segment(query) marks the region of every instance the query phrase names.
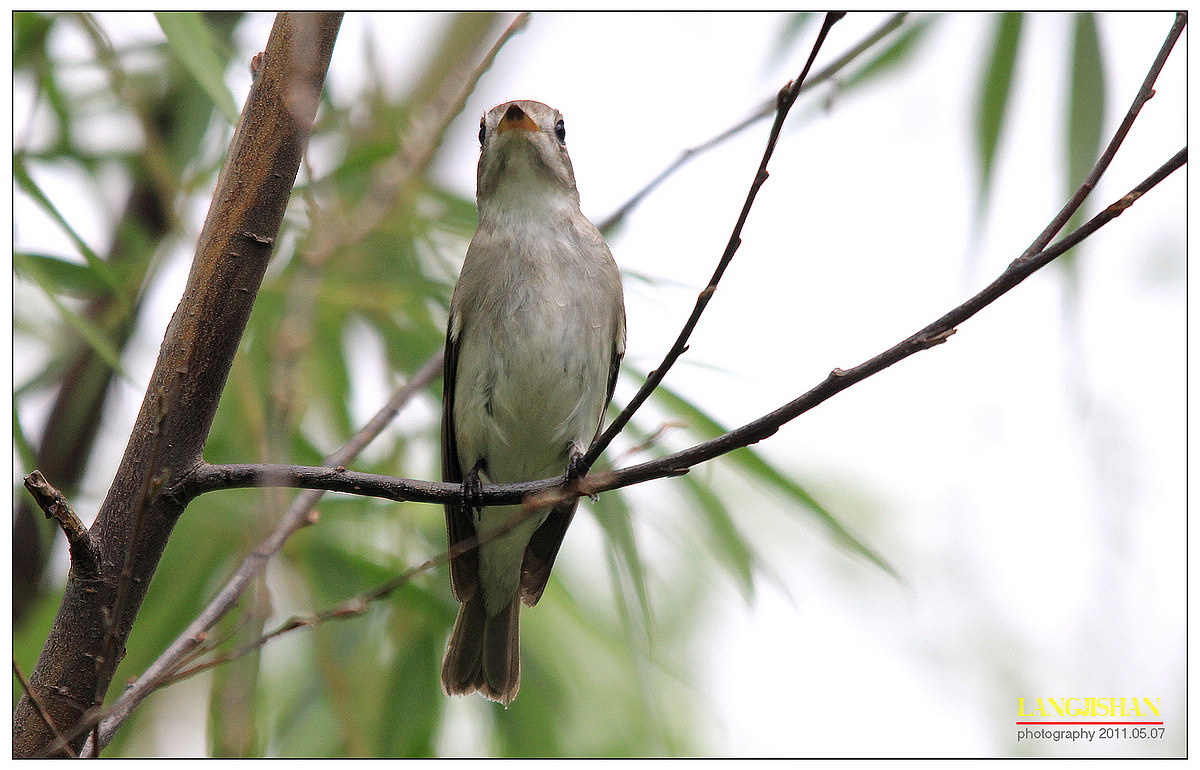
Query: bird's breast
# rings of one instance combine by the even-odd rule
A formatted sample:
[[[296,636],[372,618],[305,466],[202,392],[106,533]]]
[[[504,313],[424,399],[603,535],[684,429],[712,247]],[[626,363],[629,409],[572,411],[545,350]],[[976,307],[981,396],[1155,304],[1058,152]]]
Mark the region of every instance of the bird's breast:
[[[597,283],[599,272],[570,251],[570,243],[542,238],[542,246],[514,246],[507,259],[490,272],[492,280],[459,285],[477,296],[455,297],[460,320],[456,382],[455,419],[461,465],[469,469],[479,457],[486,458],[489,478],[496,482],[530,480],[564,472],[571,443],[585,447],[595,435],[607,397],[607,380],[616,328],[615,312],[598,299],[606,293]]]

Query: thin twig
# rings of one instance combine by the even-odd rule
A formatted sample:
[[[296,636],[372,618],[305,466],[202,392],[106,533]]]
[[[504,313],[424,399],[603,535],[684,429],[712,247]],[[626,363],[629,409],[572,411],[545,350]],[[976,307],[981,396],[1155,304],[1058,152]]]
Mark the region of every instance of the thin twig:
[[[156,494],[154,486],[178,479],[200,459],[222,389],[269,262],[303,150],[308,140],[342,14],[278,14],[267,43],[269,57],[250,91],[214,193],[179,306],[165,333],[147,391],[118,470],[91,528],[104,556],[100,585],[71,575],[30,682],[57,723],[70,733],[71,747],[79,751],[95,718],[83,713],[94,696],[103,696],[182,508],[170,495]],[[50,752],[57,741],[34,711],[30,698],[22,697],[13,716],[13,753],[21,757]],[[170,389],[175,405],[186,404],[186,410],[170,409],[156,436],[163,389]],[[126,543],[136,541],[137,557],[128,561]],[[46,692],[71,695],[48,700]],[[112,600],[118,590],[123,591],[124,601]]]
[[[204,641],[208,632],[233,607],[252,580],[261,573],[270,557],[279,551],[290,536],[310,522],[310,514],[324,492],[310,488],[297,496],[274,530],[255,550],[248,554],[236,572],[198,616],[120,697],[113,704],[100,726],[99,744],[103,747],[136,706],[175,671]],[[328,465],[334,470],[355,458],[394,418],[401,408],[441,373],[443,356],[439,353],[433,357],[401,388],[397,390],[389,401],[364,427],[341,447],[326,458]],[[89,756],[90,744],[84,749],[84,756]]]
[[[202,613],[113,705],[101,726],[100,735],[87,746],[106,745],[115,731],[133,709],[198,647],[207,631],[232,608],[253,577],[260,573],[269,559],[293,533],[310,521],[310,515],[323,492],[311,491],[297,496],[275,530],[256,551],[248,555],[238,571]],[[529,13],[521,13],[516,16],[450,99],[439,103],[424,130],[417,133],[404,152],[382,175],[391,183],[390,194],[370,196],[371,206],[349,219],[356,224],[354,230],[336,241],[328,240],[314,246],[309,259],[321,265],[333,250],[345,247],[368,235],[390,208],[397,192],[410,186],[406,182],[426,167],[453,119],[460,113],[479,80],[491,66],[502,47],[527,24]],[[403,404],[441,372],[443,358],[441,351],[429,360],[363,429],[326,460],[330,466],[338,466],[351,461],[388,425]]]
[[[593,474],[583,480],[599,491],[684,473],[692,466],[757,442],[773,434],[784,424],[815,407],[850,386],[916,353],[944,342],[958,326],[1119,215],[1139,198],[1186,162],[1185,147],[1134,189],[1082,226],[1043,251],[1015,259],[1005,272],[982,291],[936,321],[880,354],[851,369],[836,369],[821,383],[803,395],[774,411],[712,440],[657,460],[603,474]],[[485,502],[488,497],[488,486],[482,492]]]
[[[852,385],[920,351],[944,342],[959,325],[1118,216],[1149,190],[1187,162],[1186,146],[1134,189],[1048,249],[1016,258],[1002,275],[980,293],[896,346],[850,370],[834,370],[820,385],[776,411],[717,438],[663,458],[624,469],[593,474],[566,484],[560,479],[517,485],[488,485],[483,488],[483,499],[488,502],[524,502],[524,509],[507,524],[484,539],[471,537],[433,558],[398,575],[377,588],[351,598],[321,612],[292,618],[276,629],[257,638],[237,649],[169,676],[161,684],[169,684],[251,653],[275,638],[295,630],[331,620],[358,617],[372,602],[382,599],[417,576],[482,543],[506,533],[535,511],[570,498],[606,491],[657,478],[680,475],[697,464],[766,438],[784,424]],[[420,483],[346,471],[344,475],[354,493],[391,497],[392,482]],[[437,501],[449,500],[462,493],[459,484],[439,484]],[[374,480],[383,480],[390,493],[382,494],[383,488],[367,491]],[[263,474],[264,479],[282,477],[282,469]],[[513,489],[512,499],[492,494]]]
[[[782,425],[852,385],[920,351],[944,342],[959,325],[1109,222],[1187,161],[1185,147],[1134,189],[1055,244],[1039,252],[1017,258],[997,279],[958,307],[886,351],[851,369],[836,369],[819,385],[779,409],[711,440],[661,458],[621,469],[589,474],[570,487],[563,476],[521,483],[484,485],[478,494],[483,505],[519,504],[531,495],[541,495],[538,505],[573,497],[595,494],[650,480],[681,475],[694,465],[757,442],[775,433]],[[279,484],[414,502],[443,503],[461,499],[460,484],[425,481],[328,468],[286,465],[231,464],[199,466],[174,492],[184,498],[220,489],[265,486]]]
[[[772,114],[777,109],[778,101],[776,96],[766,100],[738,123],[700,144],[683,150],[674,161],[610,215],[598,224],[599,229],[606,233],[621,223],[648,195],[693,158],[716,147]],[[904,11],[894,14],[835,61],[805,80],[801,85],[800,93],[807,92],[833,77],[864,52],[902,25],[908,14]]]
[[[345,220],[350,231],[323,240],[313,247],[314,259],[322,260],[332,251],[342,249],[359,242],[378,229],[379,223],[392,212],[398,200],[412,190],[411,180],[425,171],[454,119],[460,114],[479,81],[490,68],[503,46],[527,25],[530,15],[527,11],[515,17],[484,56],[464,78],[449,78],[446,87],[455,89],[453,96],[434,99],[424,114],[411,121],[412,128],[401,151],[384,162],[377,172],[374,188],[363,204]],[[326,228],[332,235],[335,228]]]
[[[1154,84],[1169,55],[1187,23],[1187,13],[1180,11],[1123,120],[1116,130],[1108,145],[1076,192],[1055,217],[1026,250],[1022,257],[1030,256],[1043,250],[1067,223],[1092,191],[1107,168],[1124,140],[1145,103],[1154,95]]]
[[[651,433],[636,444],[628,447],[616,457],[612,459],[612,465],[618,465],[627,458],[635,456],[640,453],[647,451],[656,445],[671,431],[677,429],[687,429],[690,423],[677,421],[667,421],[662,423]]]
[[[252,640],[237,649],[177,672],[162,682],[162,686],[173,684],[200,672],[238,659],[260,648],[273,639],[295,630],[314,626],[326,621],[352,618],[362,615],[372,603],[386,598],[399,588],[415,578],[447,562],[451,559],[507,534],[523,522],[543,509],[542,501],[532,497],[502,525],[486,534],[465,538],[436,556],[389,579],[375,588],[342,601],[323,611],[293,617],[279,627]]]
[[[60,752],[75,752],[70,744],[82,735],[95,729],[103,710],[98,706],[91,706],[82,712],[76,724],[68,733],[58,734],[34,754],[34,758],[60,758]],[[87,753],[80,753],[79,757],[88,757]]]
[[[741,232],[760,189],[768,177],[767,167],[773,153],[784,122],[831,27],[842,17],[845,13],[827,13],[824,22],[798,80],[790,82],[779,92],[775,120],[767,140],[767,145],[736,224],[710,281],[698,296],[695,306],[674,344],[658,368],[650,372],[642,386],[622,411],[593,443],[582,460],[587,468],[593,463],[663,379],[673,364],[687,350],[687,342],[717,287],[718,283],[741,243]]]

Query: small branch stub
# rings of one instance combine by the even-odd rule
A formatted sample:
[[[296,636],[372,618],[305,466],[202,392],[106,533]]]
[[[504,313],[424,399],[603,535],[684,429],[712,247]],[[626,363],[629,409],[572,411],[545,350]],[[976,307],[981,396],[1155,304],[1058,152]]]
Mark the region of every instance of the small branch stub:
[[[930,334],[923,335],[919,341],[923,349],[927,349],[946,342],[950,337],[956,333],[957,328],[950,328],[948,329],[940,330]]]
[[[99,574],[99,551],[90,533],[72,509],[62,494],[47,481],[41,471],[35,470],[24,478],[24,485],[47,517],[56,520],[68,540],[71,562],[81,577],[94,578]]]

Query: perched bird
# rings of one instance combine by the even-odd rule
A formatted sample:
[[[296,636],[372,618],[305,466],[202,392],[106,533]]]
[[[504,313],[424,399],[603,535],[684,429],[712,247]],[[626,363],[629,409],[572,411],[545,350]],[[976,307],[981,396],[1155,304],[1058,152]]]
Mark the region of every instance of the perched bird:
[[[612,393],[626,342],[622,286],[618,269],[600,232],[581,212],[573,168],[565,145],[565,124],[559,111],[536,101],[512,101],[492,108],[481,119],[477,191],[478,223],[452,297],[446,343],[442,430],[443,480],[463,483],[463,500],[445,505],[449,546],[478,537],[482,543],[450,559],[451,585],[460,606],[443,663],[441,677],[444,690],[450,695],[478,693],[506,705],[516,696],[520,684],[519,604],[534,605],[541,596],[578,500],[523,514],[521,505],[474,507],[469,500],[483,483],[507,483],[583,473],[581,457],[597,434]]]

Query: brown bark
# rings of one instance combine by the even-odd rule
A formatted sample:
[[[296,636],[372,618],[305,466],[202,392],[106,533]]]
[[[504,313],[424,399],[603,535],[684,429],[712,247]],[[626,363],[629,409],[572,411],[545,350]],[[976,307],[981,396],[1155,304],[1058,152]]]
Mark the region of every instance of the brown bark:
[[[58,730],[48,724],[25,695],[14,712],[13,756],[61,752],[60,736],[78,751],[86,737],[97,704],[103,700],[160,557],[184,502],[158,492],[201,462],[203,447],[230,367],[266,269],[311,128],[341,17],[340,13],[278,14],[214,195],[182,299],[168,327],[151,381],[119,468],[90,533],[100,556],[100,574],[92,579],[72,569],[56,620],[29,683]]]

